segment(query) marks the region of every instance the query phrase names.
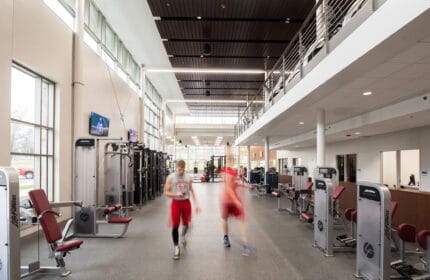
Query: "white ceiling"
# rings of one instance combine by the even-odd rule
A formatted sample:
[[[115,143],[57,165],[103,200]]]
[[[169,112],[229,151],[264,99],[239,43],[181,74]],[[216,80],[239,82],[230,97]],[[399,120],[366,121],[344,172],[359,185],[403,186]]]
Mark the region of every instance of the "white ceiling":
[[[146,68],[159,68],[170,69],[171,65],[166,52],[151,12],[146,0],[129,0],[125,1],[99,0],[95,0],[96,5],[99,7],[109,23],[120,37],[126,46],[138,62],[143,64]],[[157,89],[164,99],[184,99],[174,73],[147,73],[148,77]],[[180,103],[170,107],[175,114],[190,114],[186,103]]]
[[[381,108],[426,93],[430,93],[430,31],[428,27],[430,23],[430,13],[426,12],[417,21],[410,24],[352,63],[348,67],[326,82],[310,94],[269,122],[255,133],[239,144],[248,145],[263,144],[263,135],[268,136],[271,145],[286,139],[314,131],[316,124],[316,113],[320,108],[324,108],[326,112],[326,124],[332,124]],[[410,118],[396,118],[359,129],[362,133],[359,137],[378,134],[415,127],[430,125],[430,112],[421,112]],[[345,137],[345,132],[328,136],[327,141],[332,142],[350,139]],[[297,145],[315,145],[315,137],[307,142],[293,143],[287,147],[293,149]],[[367,96],[361,95],[366,91],[372,91],[373,95]],[[304,122],[303,126],[298,124]]]

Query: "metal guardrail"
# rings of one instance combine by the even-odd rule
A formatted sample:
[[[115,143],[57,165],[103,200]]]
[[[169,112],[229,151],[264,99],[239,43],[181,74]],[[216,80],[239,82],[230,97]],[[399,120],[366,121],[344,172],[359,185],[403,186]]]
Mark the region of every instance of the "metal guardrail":
[[[238,122],[234,128],[234,135],[236,139],[251,126],[251,125],[283,96],[315,66],[320,60],[330,52],[329,44],[330,40],[344,28],[357,14],[364,5],[371,4],[373,10],[381,6],[386,0],[319,0],[313,8],[298,31],[273,67],[267,74],[264,82],[261,86],[258,92],[249,102],[246,109],[239,118]]]

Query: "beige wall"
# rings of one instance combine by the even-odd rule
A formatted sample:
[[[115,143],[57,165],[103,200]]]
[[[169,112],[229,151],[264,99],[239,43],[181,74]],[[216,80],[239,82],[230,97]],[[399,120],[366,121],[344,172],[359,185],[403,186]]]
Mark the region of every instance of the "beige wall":
[[[8,36],[1,36],[6,39],[0,45],[0,79],[3,92],[10,92],[5,85],[10,88],[10,60],[3,50],[6,46],[7,38],[13,38],[13,59],[19,63],[56,83],[56,133],[55,138],[56,174],[55,185],[57,190],[55,199],[62,200],[72,200],[73,131],[72,122],[73,97],[72,90],[73,31],[41,0],[14,0],[13,33]],[[75,124],[78,137],[88,137],[89,115],[93,111],[110,118],[110,128],[109,137],[127,137],[127,128],[139,129],[139,119],[143,116],[140,112],[139,105],[139,98],[135,92],[112,71],[109,75],[106,65],[96,54],[85,45],[83,49],[84,70],[83,75],[84,85],[82,97],[79,103],[75,105],[74,111],[78,113]],[[0,118],[0,127],[2,134],[2,143],[0,153],[0,160],[8,158],[3,164],[9,165],[9,146],[3,144],[3,136],[7,141],[9,137],[10,101],[4,103],[2,95]],[[0,12],[0,35],[7,33],[6,22],[7,9],[3,9],[4,1],[2,1]],[[113,93],[114,89],[117,94],[119,106],[123,112],[125,128],[121,121],[117,103]],[[10,94],[6,94],[5,98],[9,99]]]
[[[6,166],[10,165],[10,120],[10,95],[11,71],[10,67],[12,54],[12,26],[13,4],[13,0],[2,0],[0,3],[0,36],[1,40],[0,45],[0,116],[0,166]]]

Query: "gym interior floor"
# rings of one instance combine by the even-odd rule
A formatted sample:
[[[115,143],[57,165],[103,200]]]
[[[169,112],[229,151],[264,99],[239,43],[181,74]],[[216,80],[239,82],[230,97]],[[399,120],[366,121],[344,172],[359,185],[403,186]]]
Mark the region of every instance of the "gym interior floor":
[[[246,214],[250,243],[254,249],[253,254],[249,257],[242,256],[239,227],[238,222],[233,219],[230,228],[231,248],[223,248],[222,226],[219,211],[219,193],[223,183],[194,183],[195,189],[202,208],[202,213],[198,216],[193,213],[193,222],[187,237],[188,243],[186,249],[181,248],[181,260],[172,260],[173,248],[168,221],[170,199],[159,197],[155,201],[151,201],[140,210],[132,212],[133,220],[124,238],[118,239],[95,239],[85,238],[83,246],[66,257],[66,265],[73,273],[66,279],[105,279],[125,280],[144,279],[248,279],[354,279],[355,263],[355,253],[336,253],[334,257],[324,257],[320,251],[312,247],[313,233],[311,225],[302,223],[298,219],[287,212],[278,212],[276,208],[276,199],[271,197],[259,197],[245,190]],[[23,264],[30,261],[32,256],[36,256],[37,237],[25,239],[21,251]],[[42,239],[40,243],[42,265],[47,265],[46,242]],[[29,277],[28,279],[59,279],[60,277],[41,275]]]

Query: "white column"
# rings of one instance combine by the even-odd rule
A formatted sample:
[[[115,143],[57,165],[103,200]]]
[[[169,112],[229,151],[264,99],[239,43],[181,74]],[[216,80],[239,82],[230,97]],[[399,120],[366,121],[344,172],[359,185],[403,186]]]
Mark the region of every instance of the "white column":
[[[264,141],[265,147],[264,155],[265,159],[265,173],[267,173],[269,169],[269,152],[270,154],[269,147],[269,137],[265,137],[265,143]],[[267,176],[265,176],[265,183],[267,183]]]
[[[82,108],[85,101],[84,94],[85,94],[84,90],[85,84],[83,80],[83,54],[84,40],[83,42],[84,34],[84,0],[77,0],[75,7],[76,14],[75,19],[73,47],[73,101],[72,110],[73,118],[72,116],[73,124],[73,141],[80,136],[81,132],[78,131],[78,124],[80,119],[83,118]]]
[[[251,148],[249,144],[247,147],[247,156],[248,154],[247,163],[247,174],[248,182],[250,181],[250,177],[251,165]]]
[[[144,117],[145,109],[145,104],[146,80],[146,72],[144,69],[143,64],[141,67],[141,77],[140,81],[141,81],[140,97],[139,102],[140,102],[139,107],[140,112],[139,125],[139,131],[140,137],[139,137],[141,142],[144,142],[144,138],[145,134],[144,135],[145,121]]]
[[[0,135],[1,140],[0,151],[0,166],[9,166],[11,162],[10,159],[10,135],[11,93],[11,63],[13,58],[12,54],[13,34],[13,0],[2,0],[0,3],[0,36],[1,40],[0,47],[0,95],[1,99],[0,106]]]
[[[316,163],[317,161],[317,166],[325,166],[325,111],[324,109],[320,109],[317,113],[317,117],[316,138],[316,142],[317,158]]]

